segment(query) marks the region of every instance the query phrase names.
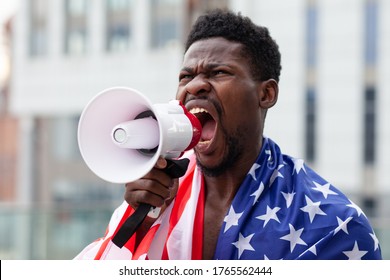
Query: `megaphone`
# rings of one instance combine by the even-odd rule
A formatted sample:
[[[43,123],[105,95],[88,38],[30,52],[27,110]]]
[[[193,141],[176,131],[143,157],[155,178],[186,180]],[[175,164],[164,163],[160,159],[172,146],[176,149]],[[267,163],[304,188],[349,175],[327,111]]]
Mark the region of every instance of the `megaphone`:
[[[148,98],[135,89],[123,87],[115,87],[104,90],[96,95],[87,105],[82,112],[79,122],[78,131],[78,143],[81,154],[88,167],[99,177],[106,181],[114,183],[125,183],[134,181],[142,177],[152,169],[160,156],[169,159],[179,158],[182,153],[194,147],[200,139],[201,133],[201,126],[199,120],[192,114],[176,99],[168,103],[152,104]]]

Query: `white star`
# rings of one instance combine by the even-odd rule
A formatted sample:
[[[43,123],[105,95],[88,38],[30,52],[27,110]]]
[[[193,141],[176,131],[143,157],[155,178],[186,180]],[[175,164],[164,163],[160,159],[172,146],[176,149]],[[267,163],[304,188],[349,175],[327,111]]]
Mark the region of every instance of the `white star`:
[[[329,194],[338,195],[337,193],[331,190],[330,189],[330,183],[329,183],[322,185],[318,183],[313,181],[313,183],[317,186],[311,189],[318,191],[322,193],[326,200]]]
[[[342,220],[338,217],[336,217],[338,222],[338,227],[334,230],[334,234],[332,235],[336,235],[336,233],[337,233],[341,230],[342,230],[347,234],[349,234],[347,227],[348,223],[352,220],[352,217],[347,218],[345,221]]]
[[[264,260],[270,260],[267,255],[264,254]],[[280,259],[280,260],[284,260],[282,259],[284,258]]]
[[[268,156],[269,154],[268,161],[271,162],[272,162],[272,159],[271,150],[267,149],[269,150],[265,150],[265,152]]]
[[[245,237],[240,233],[239,234],[239,240],[235,242],[232,243],[234,246],[238,248],[238,258],[239,260],[242,254],[245,250],[255,251],[255,250],[250,244],[250,242],[252,238],[254,235],[254,233]]]
[[[295,170],[298,175],[301,169],[302,170],[306,173],[305,167],[304,164],[304,160],[295,158],[293,159],[292,159],[294,163],[294,167],[292,175],[293,175]]]
[[[349,260],[361,260],[361,258],[369,251],[360,251],[356,240],[353,249],[350,251],[343,251],[343,253],[347,256]]]
[[[253,193],[249,196],[254,196],[253,206],[255,204],[260,196],[264,189],[264,184],[261,182],[258,189]]]
[[[250,174],[252,176],[253,180],[257,181],[256,174],[256,170],[262,166],[256,163],[254,163],[251,168],[248,174]]]
[[[374,251],[378,249],[379,247],[379,241],[375,234],[376,233],[370,233],[370,235],[372,238],[374,242]]]
[[[295,194],[296,194],[295,192],[287,193],[282,192],[282,194],[284,197],[286,201],[286,205],[288,209],[291,205]]]
[[[307,205],[301,208],[300,208],[303,212],[307,212],[309,216],[310,220],[311,224],[316,215],[326,215],[320,208],[321,201],[315,202],[314,202],[307,196],[305,196],[306,201]]]
[[[353,208],[357,211],[359,218],[362,213],[365,217],[365,215],[360,207],[355,204],[355,203],[350,200],[348,200],[352,203],[345,206],[347,206]]]
[[[276,214],[281,208],[277,207],[274,207],[272,210],[267,204],[267,207],[266,214],[259,216],[255,217],[260,220],[264,220],[263,228],[265,227],[268,222],[272,219],[275,220],[280,223],[280,222]]]
[[[298,259],[303,258],[301,257],[307,254],[307,252],[311,252],[313,254],[317,256],[317,254],[316,245],[312,245],[312,246],[302,253],[300,255]]]
[[[312,246],[308,249],[308,250],[314,254],[315,255],[317,255],[316,246],[314,245]]]
[[[297,244],[304,245],[308,246],[307,245],[300,237],[304,229],[305,228],[298,229],[300,230],[294,230],[296,229],[292,226],[294,225],[289,224],[290,232],[289,234],[282,237],[280,239],[286,240],[290,242],[290,252],[292,252]]]
[[[284,178],[284,177],[279,171],[280,169],[284,167],[284,165],[279,165],[277,169],[274,170],[271,176],[269,186],[271,186],[278,176],[279,177]]]
[[[227,216],[225,216],[224,220],[226,223],[224,231],[225,233],[230,227],[235,226],[239,225],[238,224],[238,221],[241,216],[242,216],[243,212],[239,213],[236,213],[232,205]]]

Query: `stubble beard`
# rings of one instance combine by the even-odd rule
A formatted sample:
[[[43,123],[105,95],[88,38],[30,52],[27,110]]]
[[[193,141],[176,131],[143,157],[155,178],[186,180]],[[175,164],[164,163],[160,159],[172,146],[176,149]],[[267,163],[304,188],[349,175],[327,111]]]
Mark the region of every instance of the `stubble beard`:
[[[242,154],[244,149],[244,146],[240,140],[242,139],[243,132],[240,128],[233,134],[229,134],[224,129],[223,133],[226,139],[227,152],[225,152],[221,161],[218,165],[214,166],[206,166],[201,163],[197,157],[196,159],[197,165],[201,170],[204,175],[208,177],[218,177],[225,173],[230,171],[228,170],[233,167],[238,160]]]

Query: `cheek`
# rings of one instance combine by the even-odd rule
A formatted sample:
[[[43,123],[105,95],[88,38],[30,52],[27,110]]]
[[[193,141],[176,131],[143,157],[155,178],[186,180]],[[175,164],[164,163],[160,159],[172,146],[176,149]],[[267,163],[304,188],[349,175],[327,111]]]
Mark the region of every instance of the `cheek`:
[[[224,106],[226,114],[228,115],[230,120],[235,120],[236,123],[241,124],[245,122],[249,121],[258,115],[260,109],[257,98],[253,98],[253,95],[248,95],[245,99],[245,97],[240,98],[234,97],[224,101],[225,106]]]
[[[176,100],[178,100],[182,102],[184,104],[185,99],[186,95],[185,97],[185,91],[183,90],[179,87],[176,93]]]

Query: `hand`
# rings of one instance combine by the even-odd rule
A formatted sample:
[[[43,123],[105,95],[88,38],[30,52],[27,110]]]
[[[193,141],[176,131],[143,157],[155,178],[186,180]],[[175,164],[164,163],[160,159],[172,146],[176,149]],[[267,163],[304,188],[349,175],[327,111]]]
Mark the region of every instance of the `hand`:
[[[136,209],[140,203],[146,203],[156,207],[160,207],[164,208],[170,204],[173,199],[176,195],[178,186],[178,179],[171,178],[170,176],[166,174],[163,170],[167,165],[167,161],[163,158],[159,158],[154,168],[147,174],[142,178],[136,181],[125,184],[125,192],[124,197],[127,203],[134,209]]]

